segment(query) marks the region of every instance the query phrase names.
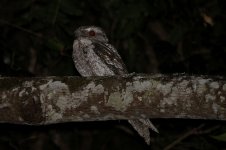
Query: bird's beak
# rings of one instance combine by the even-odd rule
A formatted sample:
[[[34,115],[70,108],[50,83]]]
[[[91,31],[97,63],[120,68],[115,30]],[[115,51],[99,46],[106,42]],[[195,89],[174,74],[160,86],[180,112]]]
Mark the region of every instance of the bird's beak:
[[[74,31],[74,35],[76,39],[78,36],[77,31]]]
[[[75,38],[77,38],[81,35],[80,31],[76,30],[74,32]]]

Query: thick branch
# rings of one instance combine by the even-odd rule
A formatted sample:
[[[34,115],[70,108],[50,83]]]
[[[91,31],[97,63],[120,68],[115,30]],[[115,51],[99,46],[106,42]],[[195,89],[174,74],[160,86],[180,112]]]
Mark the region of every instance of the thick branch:
[[[28,78],[12,78],[0,77],[0,122],[28,124],[45,124],[62,122],[75,121],[112,120],[121,119],[146,118],[180,118],[203,119],[213,119],[226,120],[226,80],[221,77],[189,76],[183,74],[165,75],[157,74],[159,75],[140,75],[120,77],[92,77],[88,78],[76,77],[50,77]]]

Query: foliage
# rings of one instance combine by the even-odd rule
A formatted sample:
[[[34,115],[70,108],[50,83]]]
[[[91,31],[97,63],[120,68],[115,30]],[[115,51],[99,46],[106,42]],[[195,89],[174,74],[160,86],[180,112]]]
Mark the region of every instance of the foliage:
[[[134,1],[136,0],[107,0],[109,1],[98,0],[94,1],[90,0],[79,1],[73,0],[25,0],[21,1],[11,0],[0,0],[0,53],[0,74],[4,76],[23,76],[78,75],[71,59],[72,45],[74,38],[74,30],[81,25],[95,25],[103,27],[110,38],[111,43],[117,47],[125,62],[130,72],[138,72],[149,73],[158,72],[167,73],[184,72],[192,74],[201,74],[222,75],[226,75],[226,17],[225,19],[226,8],[225,1],[221,0],[194,0],[196,1],[184,0],[179,1],[173,0],[167,0],[163,1],[155,0],[150,1],[146,0]],[[180,144],[180,148],[187,149],[197,147],[202,143],[206,149],[219,149],[219,144],[212,142],[213,139],[194,137],[197,141],[190,139]],[[157,138],[155,145],[153,148],[158,149],[164,148],[158,145],[165,145],[180,135],[159,129],[161,133],[165,132],[165,138]],[[105,142],[110,142],[103,136],[96,136]],[[173,127],[169,130],[175,130],[175,125]],[[179,127],[184,128],[187,124]],[[164,124],[159,127],[163,128]]]
[[[213,138],[217,140],[226,142],[226,133],[224,133],[216,136],[212,136]]]

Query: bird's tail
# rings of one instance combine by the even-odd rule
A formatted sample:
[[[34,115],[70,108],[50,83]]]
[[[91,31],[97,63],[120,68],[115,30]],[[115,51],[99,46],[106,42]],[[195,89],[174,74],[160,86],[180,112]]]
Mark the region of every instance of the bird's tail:
[[[137,120],[128,120],[128,121],[138,133],[141,137],[142,136],[147,144],[150,145],[150,135],[149,128],[158,133],[159,133],[157,129],[152,123],[149,119],[139,119]]]

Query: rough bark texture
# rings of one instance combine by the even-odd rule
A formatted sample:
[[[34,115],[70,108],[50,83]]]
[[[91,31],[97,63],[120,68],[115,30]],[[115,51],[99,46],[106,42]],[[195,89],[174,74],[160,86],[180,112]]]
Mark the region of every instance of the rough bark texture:
[[[184,74],[164,75],[159,74],[149,75],[143,75],[132,75],[121,77],[117,76],[111,77],[49,77],[27,78],[16,78],[0,77],[0,122],[38,125],[39,124],[45,124],[75,121],[87,121],[110,120],[123,119],[146,118],[180,118],[203,119],[211,119],[226,120],[226,80],[222,77],[192,76],[188,76]]]

